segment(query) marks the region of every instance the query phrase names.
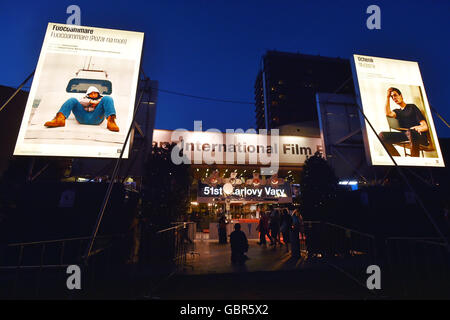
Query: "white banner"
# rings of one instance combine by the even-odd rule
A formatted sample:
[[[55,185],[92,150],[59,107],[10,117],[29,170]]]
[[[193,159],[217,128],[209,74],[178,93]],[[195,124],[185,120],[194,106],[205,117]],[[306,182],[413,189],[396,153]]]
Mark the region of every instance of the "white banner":
[[[70,25],[49,23],[47,29],[23,118],[15,149],[14,155],[114,158],[119,157],[128,129],[132,121],[144,37],[144,33]],[[129,147],[128,143],[123,156],[127,159]]]
[[[295,136],[279,136],[279,141],[273,144],[274,146],[273,151],[271,145],[270,136],[257,134],[243,133],[226,133],[199,131],[184,131],[181,136],[174,140],[172,138],[173,131],[155,129],[153,133],[153,144],[159,146],[163,146],[164,144],[177,143],[182,139],[183,150],[191,164],[207,164],[212,150],[222,153],[220,158],[215,159],[215,164],[243,164],[248,165],[250,164],[261,165],[265,158],[270,158],[274,161],[279,161],[279,165],[290,166],[299,166],[303,165],[307,158],[319,150],[323,150],[322,141],[320,138],[315,138]]]
[[[352,61],[355,86],[358,93],[359,102],[366,116],[375,129],[375,134],[366,121],[361,116],[367,159],[373,165],[394,165],[377,136],[380,137],[397,163],[404,166],[418,166],[445,167],[438,139],[418,63],[414,62],[358,55],[354,55]]]

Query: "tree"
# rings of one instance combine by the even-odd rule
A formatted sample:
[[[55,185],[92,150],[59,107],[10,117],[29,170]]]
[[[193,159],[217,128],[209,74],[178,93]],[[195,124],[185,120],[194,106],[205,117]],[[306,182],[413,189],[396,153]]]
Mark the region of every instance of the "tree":
[[[328,165],[327,161],[323,158],[319,152],[316,152],[313,156],[308,158],[305,163],[301,176],[300,189],[300,203],[302,207],[302,213],[306,219],[322,219],[327,217],[327,210],[336,196],[337,184],[338,180],[334,172],[333,168]]]
[[[144,216],[149,219],[150,223],[162,226],[168,225],[176,220],[187,212],[189,203],[189,192],[191,184],[190,166],[185,164],[175,165],[171,159],[171,153],[176,144],[172,144],[161,147],[154,146],[146,164],[146,171],[143,183],[144,189]]]

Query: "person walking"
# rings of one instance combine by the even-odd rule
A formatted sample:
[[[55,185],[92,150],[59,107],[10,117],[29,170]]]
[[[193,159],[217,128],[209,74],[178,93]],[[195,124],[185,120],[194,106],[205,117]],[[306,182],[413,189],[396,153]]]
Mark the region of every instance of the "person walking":
[[[304,242],[305,237],[304,222],[303,216],[301,215],[300,211],[297,211],[297,215],[299,220],[299,234],[301,243],[303,240]],[[301,246],[300,249],[301,251]]]
[[[292,213],[292,222],[290,234],[291,249],[291,253],[292,257],[296,258],[300,258],[301,257],[300,246],[300,241],[299,237],[300,233],[301,223],[299,216],[299,212],[296,208]]]
[[[280,227],[280,215],[278,210],[274,208],[273,207],[270,216],[270,220],[269,224],[271,239],[271,244],[269,245],[273,245],[276,246],[277,243],[281,244],[279,237]]]
[[[290,231],[292,223],[292,218],[287,208],[284,208],[282,211],[280,227],[280,230],[282,234],[284,244],[286,245],[286,250],[289,251],[290,235]]]
[[[266,213],[262,212],[260,212],[260,217],[259,222],[257,228],[260,234],[260,240],[257,244],[266,246],[266,236],[268,233],[268,218]]]
[[[235,231],[230,234],[231,254],[231,260],[232,264],[238,264],[243,265],[248,258],[245,254],[248,250],[249,247],[247,238],[244,232],[241,231],[241,226],[238,222],[234,226]]]

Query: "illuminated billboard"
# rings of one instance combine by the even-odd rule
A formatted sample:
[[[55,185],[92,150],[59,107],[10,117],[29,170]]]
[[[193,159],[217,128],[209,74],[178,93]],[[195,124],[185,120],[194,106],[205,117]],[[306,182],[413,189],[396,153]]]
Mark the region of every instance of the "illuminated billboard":
[[[445,167],[429,104],[424,87],[418,63],[414,62],[358,55],[354,55],[352,61],[354,80],[359,102],[367,118],[375,129],[376,133],[372,130],[366,120],[361,117],[367,159],[371,165],[393,165],[392,161],[380,141],[380,138],[398,165],[411,166]]]
[[[318,151],[322,153],[323,147],[322,139],[318,137],[284,136],[278,136],[277,141],[272,144],[268,141],[270,136],[261,134],[245,133],[229,133],[198,131],[183,131],[177,135],[177,131],[162,130],[155,129],[153,132],[153,146],[160,147],[174,143],[179,143],[182,138],[180,145],[189,163],[198,164],[259,165],[267,164],[263,160],[269,159],[272,164],[276,163],[282,166],[302,166],[309,157],[314,155]],[[220,156],[214,159],[211,154],[215,153]]]
[[[133,116],[144,35],[143,33],[90,27],[49,23],[47,29],[30,91],[16,145],[13,155],[111,158],[119,157]],[[124,151],[124,158],[128,157],[129,142]]]
[[[204,203],[223,202],[227,199],[231,201],[242,202],[240,201],[253,202],[267,202],[290,203],[292,202],[292,196],[290,183],[285,182],[280,185],[274,185],[270,184],[254,186],[249,183],[243,182],[239,185],[234,186],[230,195],[226,196],[223,190],[224,186],[220,184],[216,185],[210,185],[198,182],[197,199],[198,203]]]

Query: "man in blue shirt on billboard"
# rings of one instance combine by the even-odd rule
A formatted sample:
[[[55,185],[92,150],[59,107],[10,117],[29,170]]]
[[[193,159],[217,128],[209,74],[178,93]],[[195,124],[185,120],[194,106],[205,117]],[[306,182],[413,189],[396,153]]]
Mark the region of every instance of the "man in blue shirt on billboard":
[[[116,114],[113,99],[108,96],[102,96],[97,88],[91,85],[86,92],[86,96],[78,101],[76,98],[70,98],[64,103],[53,120],[49,121],[44,124],[47,127],[61,127],[65,126],[65,121],[70,115],[72,111],[76,119],[80,124],[95,125],[101,124],[106,117],[107,121],[107,128],[111,131],[116,132],[120,131],[115,122]]]

